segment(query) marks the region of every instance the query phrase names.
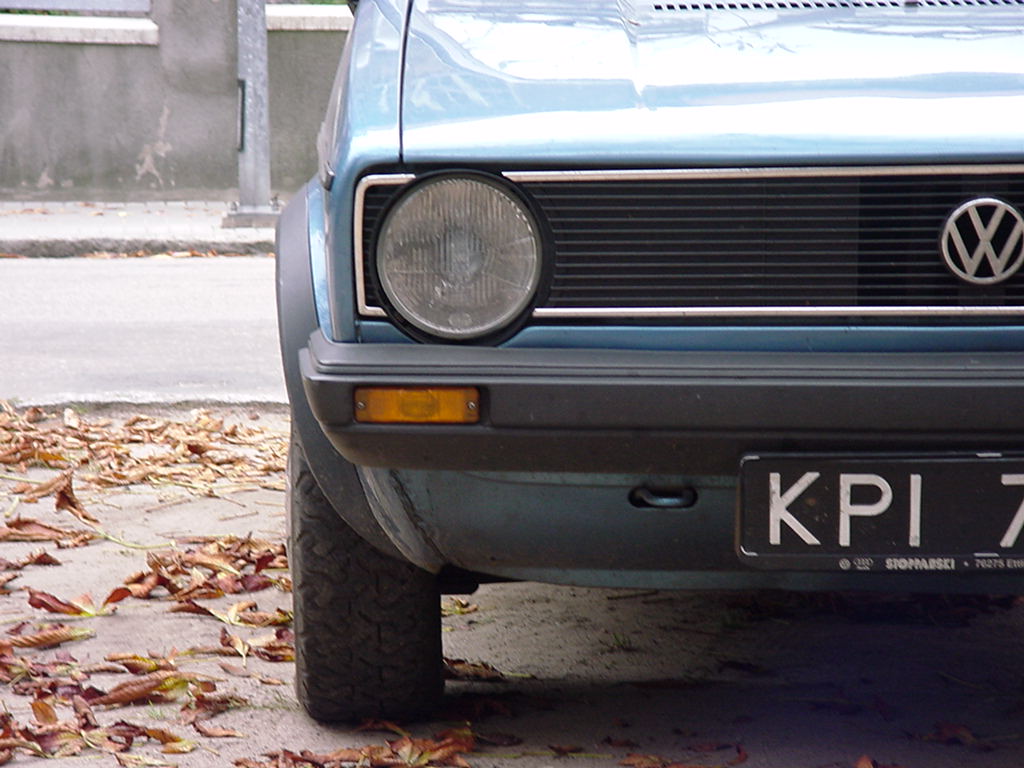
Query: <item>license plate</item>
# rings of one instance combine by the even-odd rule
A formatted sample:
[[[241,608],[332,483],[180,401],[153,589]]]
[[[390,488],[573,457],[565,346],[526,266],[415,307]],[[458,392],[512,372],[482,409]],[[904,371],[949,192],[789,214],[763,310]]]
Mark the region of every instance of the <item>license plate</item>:
[[[765,568],[895,572],[1024,570],[1024,459],[982,455],[926,459],[816,456],[746,457],[741,464],[737,548],[741,560],[754,567]]]

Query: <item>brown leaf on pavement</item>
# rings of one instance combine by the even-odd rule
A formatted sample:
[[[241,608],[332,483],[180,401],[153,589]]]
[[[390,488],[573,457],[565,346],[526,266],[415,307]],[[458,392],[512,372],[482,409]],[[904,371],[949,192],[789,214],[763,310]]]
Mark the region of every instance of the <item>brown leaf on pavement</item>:
[[[450,597],[442,603],[441,610],[441,615],[444,617],[470,614],[479,611],[479,606],[459,597]]]
[[[461,659],[443,658],[445,675],[449,679],[495,682],[504,680],[505,676],[493,666],[485,662],[471,662]]]
[[[26,469],[31,466],[55,466],[66,471],[87,465],[94,472],[78,474],[78,479],[94,487],[115,487],[144,482],[174,484],[196,494],[211,494],[219,482],[281,490],[288,439],[285,435],[244,424],[228,424],[204,410],[195,410],[186,419],[176,420],[135,416],[115,425],[107,420],[89,418],[68,409],[59,421],[35,408],[20,412],[0,400],[0,425],[10,437],[0,449],[0,463]],[[34,495],[55,493],[56,485],[50,490],[32,485],[25,489]],[[72,494],[62,502],[72,510],[84,511]],[[138,445],[152,446],[152,450],[136,451]]]
[[[75,616],[87,616],[94,615],[95,609],[90,596],[84,595],[72,601],[64,601],[49,593],[28,588],[29,595],[28,602],[30,606],[48,611],[52,613],[58,613]]]
[[[72,700],[72,706],[76,717],[76,721],[79,728],[85,730],[98,728],[99,724],[92,709],[86,700],[80,696],[74,696]]]
[[[17,561],[21,567],[30,565],[51,566],[57,566],[63,564],[56,557],[42,549],[34,551],[28,555]]]
[[[252,650],[251,645],[239,636],[229,633],[226,628],[221,627],[220,642],[223,647],[232,649],[241,657],[245,659]]]
[[[147,599],[158,586],[165,586],[164,581],[160,574],[153,572],[139,572],[128,577],[125,581],[126,588],[130,591],[132,596],[139,599]]]
[[[245,735],[235,730],[208,725],[204,721],[198,720],[192,723],[193,728],[203,736],[211,738],[245,738]]]
[[[273,634],[250,639],[249,643],[252,654],[265,661],[272,662],[290,662],[295,661],[294,635],[288,628],[278,627]]]
[[[176,613],[187,613],[210,616],[217,616],[214,612],[205,606],[199,604],[192,600],[183,600],[175,603],[169,610],[169,612]]]
[[[68,483],[71,476],[72,470],[67,470],[43,482],[28,487],[20,491],[22,498],[25,502],[32,503],[36,502],[45,497],[57,492],[57,490]]]
[[[267,754],[268,761],[258,761],[250,759],[238,759],[233,764],[238,768],[340,768],[353,763],[364,768],[470,768],[464,756],[472,751],[475,745],[471,733],[466,729],[458,729],[446,735],[442,734],[435,739],[420,739],[407,736],[381,745],[370,745],[362,747],[344,747],[327,754],[315,754],[305,750],[298,753],[287,750]]]
[[[231,709],[245,706],[249,703],[246,698],[230,694],[213,694],[198,692],[193,695],[192,699],[184,704],[179,718],[182,723],[192,724],[200,720],[206,720]]]
[[[185,600],[172,607],[170,611],[212,616],[229,625],[256,627],[285,626],[292,622],[292,612],[279,608],[272,613],[256,610],[257,604],[253,601],[243,601],[232,605],[223,613],[203,606],[192,600]]]
[[[105,656],[106,660],[117,663],[133,674],[147,674],[159,671],[175,670],[176,666],[173,657],[152,657],[129,653],[112,653]]]
[[[50,566],[62,564],[59,560],[49,553],[42,549],[38,549],[23,557],[15,561],[11,561],[4,558],[0,557],[0,571],[20,570],[30,565]]]
[[[934,742],[949,745],[962,745],[978,751],[990,751],[994,749],[994,745],[978,738],[974,733],[971,728],[963,724],[947,722],[941,722],[936,724],[932,732],[919,738],[923,741]]]
[[[61,683],[73,684],[86,678],[95,671],[107,671],[95,669],[96,665],[79,666],[72,657],[44,662],[36,660],[28,656],[15,656],[9,646],[0,656],[0,681],[11,684],[16,687],[23,681],[52,680]]]
[[[42,725],[53,725],[58,723],[59,719],[51,704],[45,700],[38,699],[31,702],[31,708],[36,722]]]
[[[239,604],[230,608],[227,615],[230,623],[253,627],[286,626],[292,624],[293,616],[290,611],[278,608],[273,612],[258,611],[254,602],[250,606],[233,611]]]
[[[190,685],[197,681],[197,677],[175,670],[160,670],[126,681],[115,686],[108,693],[90,700],[92,706],[104,706],[154,702],[180,698],[186,693]]]
[[[135,597],[150,598],[155,588],[162,587],[178,602],[219,597],[228,594],[259,591],[271,587],[290,592],[290,579],[284,575],[272,575],[266,571],[287,568],[287,561],[282,543],[275,543],[250,537],[224,536],[220,537],[193,537],[185,541],[203,544],[198,550],[167,550],[149,553],[146,560],[150,570],[134,574],[125,582]]]
[[[92,532],[59,528],[41,523],[31,518],[25,518],[17,517],[0,527],[0,541],[37,542],[45,541],[58,542],[74,542],[86,537],[86,541],[93,538],[97,535]]]
[[[68,642],[86,639],[94,635],[93,630],[83,627],[73,627],[61,624],[47,626],[39,631],[25,635],[9,635],[0,639],[0,653],[7,646],[19,648],[50,648]]]
[[[195,742],[185,739],[170,731],[160,728],[147,727],[144,730],[147,737],[159,742],[162,746],[161,752],[169,754],[183,754],[193,751],[197,746]]]
[[[107,597],[104,599],[103,606],[110,606],[132,596],[131,590],[126,587],[117,587],[109,593]]]
[[[69,601],[63,600],[49,593],[28,588],[29,596],[28,602],[30,606],[54,613],[85,617],[93,617],[103,615],[108,615],[116,611],[114,604],[131,595],[127,588],[119,587],[112,591],[98,608],[89,594],[82,595]]]
[[[66,483],[57,488],[55,492],[55,509],[59,511],[68,511],[79,520],[88,524],[98,524],[99,520],[89,513],[80,502],[74,492],[72,484],[72,477],[70,469],[66,474],[67,478]]]

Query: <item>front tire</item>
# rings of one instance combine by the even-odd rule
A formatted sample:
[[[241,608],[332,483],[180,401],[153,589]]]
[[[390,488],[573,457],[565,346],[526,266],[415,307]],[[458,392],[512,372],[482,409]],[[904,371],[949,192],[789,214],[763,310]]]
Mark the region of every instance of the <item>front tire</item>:
[[[313,718],[327,723],[365,718],[411,719],[429,714],[438,704],[443,687],[438,591],[435,576],[411,564],[384,555],[355,533],[328,502],[304,458],[301,446],[293,433],[290,450],[288,472],[289,537],[288,552],[293,583],[296,666],[296,690],[299,701]]]

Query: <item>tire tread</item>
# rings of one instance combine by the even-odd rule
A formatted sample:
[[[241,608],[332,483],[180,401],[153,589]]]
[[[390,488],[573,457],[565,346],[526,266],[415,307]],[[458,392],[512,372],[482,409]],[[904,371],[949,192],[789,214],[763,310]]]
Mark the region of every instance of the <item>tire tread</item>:
[[[289,463],[289,491],[290,519],[289,554],[295,607],[296,691],[300,702],[313,718],[327,723],[365,718],[412,719],[429,714],[438,704],[443,686],[440,639],[440,614],[435,576],[412,565],[384,555],[353,532],[327,500],[309,469],[293,434]]]

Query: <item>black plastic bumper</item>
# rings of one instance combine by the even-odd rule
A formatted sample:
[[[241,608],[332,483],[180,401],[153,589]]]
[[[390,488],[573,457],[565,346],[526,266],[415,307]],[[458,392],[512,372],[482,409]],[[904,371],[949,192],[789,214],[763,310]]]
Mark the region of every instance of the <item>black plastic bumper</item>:
[[[312,411],[337,449],[353,463],[374,466],[435,469],[734,474],[742,455],[753,452],[848,451],[924,453],[1019,449],[1024,426],[1024,353],[840,354],[812,353],[709,353],[558,349],[527,349],[331,343],[317,331],[300,355],[301,374]],[[481,424],[470,426],[364,425],[353,420],[353,388],[366,385],[477,386],[481,391]]]

